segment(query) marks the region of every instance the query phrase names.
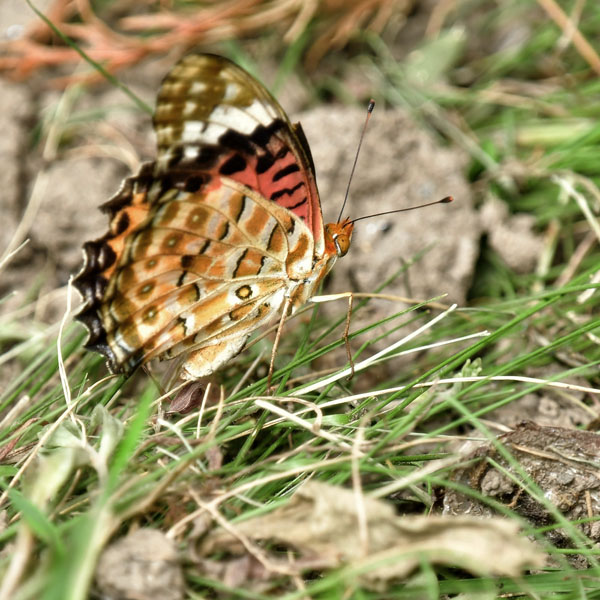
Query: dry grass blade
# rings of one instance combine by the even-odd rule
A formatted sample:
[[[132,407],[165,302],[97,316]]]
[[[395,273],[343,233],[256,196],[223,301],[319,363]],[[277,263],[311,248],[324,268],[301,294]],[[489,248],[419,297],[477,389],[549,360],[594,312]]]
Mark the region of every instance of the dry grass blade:
[[[284,30],[283,37],[286,43],[293,44],[305,33],[312,22],[318,23],[315,36],[306,62],[313,69],[323,56],[332,50],[344,47],[354,35],[366,29],[379,33],[389,21],[392,15],[397,19],[409,9],[410,3],[406,0],[355,0],[341,4],[332,1],[323,3],[304,2],[296,0],[234,0],[190,8],[185,6],[178,10],[162,10],[152,13],[119,17],[112,27],[108,24],[112,17],[110,8],[104,18],[97,16],[89,0],[57,0],[47,17],[59,30],[78,44],[92,61],[103,65],[107,73],[113,74],[120,70],[137,64],[147,56],[167,54],[177,47],[179,54],[201,44],[210,44],[233,38],[252,37],[269,29],[276,31]],[[75,49],[58,46],[51,32],[44,25],[36,24],[24,33],[21,38],[4,43],[5,56],[0,57],[0,72],[16,80],[23,80],[39,70],[60,65],[74,65],[80,62],[80,55]],[[56,78],[55,85],[62,86],[78,81],[98,81],[103,77],[97,72]],[[130,12],[136,12],[133,2]]]

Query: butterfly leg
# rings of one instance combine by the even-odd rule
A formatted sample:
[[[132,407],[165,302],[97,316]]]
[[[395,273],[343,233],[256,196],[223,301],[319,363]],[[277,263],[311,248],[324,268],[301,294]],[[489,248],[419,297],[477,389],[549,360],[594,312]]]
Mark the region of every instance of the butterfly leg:
[[[145,363],[141,367],[146,374],[154,383],[160,393],[161,397],[167,394],[165,388],[162,384],[154,375],[150,369]]]
[[[348,307],[345,326],[343,336],[348,360],[350,367],[350,373],[347,378],[347,380],[351,380],[354,376],[354,362],[352,356],[349,340],[349,331],[351,319],[351,315],[353,306],[353,300],[354,296],[352,292],[346,292],[337,294],[317,296],[313,296],[310,300],[315,303],[336,300],[342,298],[348,298]]]
[[[283,307],[282,313],[277,330],[272,350],[269,368],[267,380],[267,393],[272,393],[272,377],[274,370],[274,361],[286,318],[292,304],[292,300],[290,297],[286,297]]]
[[[347,355],[351,371],[347,378],[349,382],[354,376],[354,362],[352,356],[349,340],[349,331],[351,319],[352,310],[353,306],[353,294],[349,291],[348,296],[348,308],[343,336]]]

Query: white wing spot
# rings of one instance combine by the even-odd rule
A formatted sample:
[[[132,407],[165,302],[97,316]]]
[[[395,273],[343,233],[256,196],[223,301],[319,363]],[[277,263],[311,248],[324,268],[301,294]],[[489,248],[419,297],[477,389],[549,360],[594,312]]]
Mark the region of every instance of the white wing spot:
[[[275,111],[270,112],[266,104],[256,99],[252,103],[245,111],[250,115],[257,121],[263,124],[268,124],[277,116]]]
[[[185,326],[186,332],[191,332],[196,330],[195,315],[192,311],[187,315],[182,315],[185,321]]]
[[[199,155],[199,148],[195,146],[184,146],[184,158],[187,159],[196,159]]]
[[[224,126],[217,123],[198,121],[186,121],[182,132],[181,139],[183,142],[194,143],[198,143],[217,144],[221,135],[228,129]]]
[[[239,88],[237,84],[232,83],[228,83],[225,89],[225,93],[223,97],[223,101],[228,102],[236,99],[238,92]]]
[[[188,116],[194,113],[198,105],[196,102],[190,101],[186,101],[184,108],[183,113],[184,116]]]
[[[257,122],[253,116],[242,110],[232,108],[226,105],[220,105],[215,108],[211,114],[210,119],[214,123],[215,127],[217,123],[226,123],[229,129],[232,129],[246,135],[250,135],[255,129],[257,125]]]
[[[197,141],[201,138],[203,129],[205,124],[201,121],[185,121],[182,136],[182,141]]]
[[[197,81],[193,81],[189,88],[189,93],[192,95],[199,95],[206,91],[207,87],[207,86],[204,82],[196,80]]]

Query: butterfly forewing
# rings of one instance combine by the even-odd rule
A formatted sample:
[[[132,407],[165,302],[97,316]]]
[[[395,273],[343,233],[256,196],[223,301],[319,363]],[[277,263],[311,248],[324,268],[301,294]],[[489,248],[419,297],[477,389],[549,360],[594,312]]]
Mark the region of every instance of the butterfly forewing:
[[[215,173],[229,177],[257,191],[263,196],[292,211],[304,221],[311,231],[314,238],[317,252],[323,254],[323,224],[310,150],[300,127],[291,125],[284,111],[270,93],[259,83],[238,66],[224,58],[211,55],[189,55],[180,61],[165,79],[159,93],[154,121],[159,149],[159,163],[172,171],[210,170]]]

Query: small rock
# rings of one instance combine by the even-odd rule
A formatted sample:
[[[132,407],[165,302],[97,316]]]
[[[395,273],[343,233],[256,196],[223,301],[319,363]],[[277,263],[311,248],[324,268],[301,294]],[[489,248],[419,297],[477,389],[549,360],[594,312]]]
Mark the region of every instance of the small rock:
[[[184,596],[184,581],[182,569],[173,543],[161,531],[150,529],[140,529],[109,545],[101,556],[96,573],[96,581],[103,597],[113,600],[181,600]]]

